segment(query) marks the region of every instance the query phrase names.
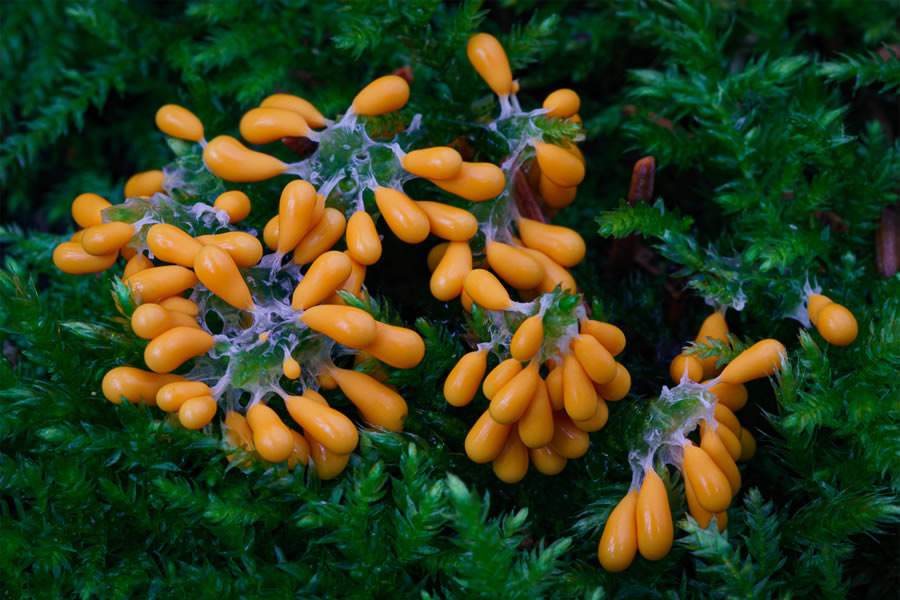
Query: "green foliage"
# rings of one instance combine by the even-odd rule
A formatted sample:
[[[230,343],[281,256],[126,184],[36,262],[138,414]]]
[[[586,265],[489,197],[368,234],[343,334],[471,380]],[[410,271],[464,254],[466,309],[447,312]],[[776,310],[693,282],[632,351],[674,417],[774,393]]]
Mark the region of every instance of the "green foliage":
[[[695,559],[701,587],[707,597],[723,598],[736,597],[775,597],[785,586],[784,560],[781,556],[779,522],[771,504],[763,504],[758,490],[752,489],[746,493],[744,513],[747,529],[743,537],[746,543],[748,556],[742,558],[742,552],[733,546],[728,538],[718,532],[717,526],[712,521],[705,531],[691,518],[681,524],[688,534],[679,541],[693,552]]]
[[[896,108],[900,83],[896,2],[875,0],[706,2],[699,0],[388,2],[293,1],[176,3],[44,0],[6,3],[0,28],[0,218],[0,408],[0,593],[11,598],[100,597],[593,597],[891,597],[897,590],[896,552],[900,510],[900,278],[877,275],[874,236],[883,208],[897,205],[900,162]],[[555,222],[575,227],[588,241],[588,257],[573,273],[596,318],[608,319],[625,329],[629,345],[620,358],[632,374],[633,394],[610,406],[610,424],[592,437],[591,450],[553,479],[532,472],[516,486],[499,483],[488,465],[473,465],[462,452],[466,430],[481,411],[448,407],[441,394],[443,379],[473,339],[488,335],[482,318],[430,298],[423,253],[385,236],[383,259],[368,271],[369,302],[344,297],[387,322],[416,326],[426,344],[426,359],[413,370],[385,369],[411,406],[404,434],[366,430],[345,474],[323,483],[310,470],[238,465],[240,454],[146,406],[112,405],[101,398],[99,381],[113,365],[140,364],[142,351],[116,307],[112,275],[73,277],[54,270],[50,253],[71,225],[69,204],[83,190],[118,198],[129,174],[169,163],[172,154],[152,124],[156,107],[174,101],[195,110],[211,135],[234,132],[242,112],[277,90],[303,95],[331,117],[342,112],[366,81],[408,65],[415,75],[407,116],[425,114],[422,147],[471,135],[479,160],[498,162],[507,154],[477,120],[498,114],[496,101],[465,59],[465,42],[474,31],[490,31],[507,46],[525,109],[535,108],[556,87],[573,87],[582,98],[588,178]],[[710,308],[704,301],[743,306],[728,312],[731,340],[695,345],[687,352],[728,361],[750,341],[776,336],[788,349],[787,367],[771,381],[753,383],[740,419],[760,443],[722,535],[685,517],[679,482],[670,485],[677,545],[662,562],[637,561],[623,574],[607,574],[596,563],[596,546],[606,518],[632,481],[626,457],[648,417],[648,402],[668,382],[668,361],[692,340]],[[853,311],[861,329],[853,345],[837,348],[793,320],[807,280]],[[624,201],[634,161],[647,154],[657,158],[655,197],[632,207]],[[255,206],[248,223],[260,231],[277,207],[280,181],[244,186]],[[623,266],[608,258],[615,239],[636,235],[646,261]],[[572,138],[572,127],[550,122],[540,125],[548,139]],[[116,300],[128,315],[127,297],[119,287]],[[409,185],[416,198],[434,191]]]
[[[900,63],[897,59],[897,52],[896,48],[885,47],[881,52],[871,52],[855,55],[841,55],[842,60],[822,63],[818,69],[819,73],[831,81],[843,82],[853,80],[855,88],[871,86],[881,86],[881,91],[888,92],[900,87]]]
[[[689,217],[682,218],[676,213],[667,213],[663,202],[660,198],[652,206],[645,203],[640,203],[633,206],[623,202],[617,210],[608,212],[601,215],[596,219],[599,226],[599,235],[606,237],[623,238],[636,233],[648,236],[659,237],[688,232],[694,220]]]

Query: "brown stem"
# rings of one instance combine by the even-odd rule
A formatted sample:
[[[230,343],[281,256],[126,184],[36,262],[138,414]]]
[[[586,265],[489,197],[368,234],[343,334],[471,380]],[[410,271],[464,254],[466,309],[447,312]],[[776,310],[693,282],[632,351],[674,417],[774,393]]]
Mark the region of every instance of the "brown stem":
[[[652,197],[654,189],[655,175],[655,157],[647,156],[638,160],[634,166],[627,200],[632,207],[639,201],[648,202]],[[639,247],[644,247],[639,242],[639,236],[631,235],[626,238],[615,240],[612,245],[609,255],[609,263],[612,270],[620,272],[626,270],[635,261]],[[649,259],[641,265],[649,270]]]
[[[647,202],[651,200],[653,194],[655,178],[655,158],[652,156],[647,156],[638,160],[634,165],[629,193],[627,198],[630,205],[633,206],[640,200]]]
[[[844,233],[849,231],[849,227],[837,214],[832,211],[813,211],[813,215],[824,225],[828,226],[831,231],[837,233]]]
[[[392,74],[400,77],[404,79],[408,84],[412,84],[414,79],[413,73],[412,69],[408,66],[404,66],[395,70]]]
[[[900,261],[897,242],[898,232],[898,217],[896,207],[886,207],[882,213],[880,225],[876,233],[876,261],[877,267],[882,276],[886,278],[891,277],[897,273]]]
[[[541,211],[533,191],[528,183],[527,178],[520,167],[516,169],[514,176],[514,195],[517,207],[519,212],[523,217],[543,223],[547,222]]]

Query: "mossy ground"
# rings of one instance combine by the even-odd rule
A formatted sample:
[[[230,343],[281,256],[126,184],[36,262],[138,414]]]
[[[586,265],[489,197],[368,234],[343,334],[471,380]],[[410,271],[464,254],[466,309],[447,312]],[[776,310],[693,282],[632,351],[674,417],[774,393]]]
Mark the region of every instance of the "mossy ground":
[[[7,3],[0,29],[0,174],[0,248],[5,260],[0,282],[0,588],[9,598],[28,597],[501,597],[889,597],[896,593],[900,471],[900,279],[879,274],[875,236],[884,209],[895,205],[900,184],[898,18],[896,1],[780,1],[462,2],[168,3],[100,1]],[[242,112],[276,89],[306,96],[329,116],[341,111],[365,82],[408,64],[415,76],[408,114],[422,113],[433,145],[473,133],[479,159],[499,163],[503,151],[471,125],[497,107],[465,58],[465,40],[476,30],[499,36],[522,84],[522,107],[535,107],[555,88],[570,86],[581,94],[589,176],[558,222],[576,228],[588,242],[588,257],[574,272],[581,288],[629,338],[623,359],[634,379],[632,395],[612,407],[608,428],[592,436],[591,450],[554,479],[532,473],[516,486],[499,483],[488,468],[466,460],[461,443],[477,412],[447,407],[440,394],[442,380],[464,348],[461,312],[430,299],[425,266],[409,260],[409,248],[387,234],[384,256],[366,277],[369,289],[407,322],[428,321],[426,360],[414,370],[393,374],[412,407],[405,434],[366,434],[345,475],[325,485],[302,471],[232,469],[215,440],[171,426],[156,410],[107,404],[99,393],[101,377],[114,364],[140,364],[140,354],[113,306],[110,275],[72,277],[52,268],[51,249],[73,227],[67,211],[73,197],[84,190],[119,199],[128,175],[167,163],[172,157],[151,119],[157,107],[170,101],[190,106],[213,132],[233,131]],[[602,524],[632,479],[626,453],[646,414],[640,397],[656,396],[667,379],[668,363],[709,312],[705,297],[727,303],[741,292],[747,305],[727,318],[741,341],[776,337],[788,347],[790,364],[777,379],[753,383],[741,422],[756,433],[760,451],[743,470],[744,487],[723,537],[680,521],[674,551],[656,564],[638,559],[625,574],[605,574],[594,557]],[[848,348],[835,348],[788,316],[808,278],[854,312],[861,328],[858,340]],[[623,205],[635,160],[656,156],[655,207]],[[277,208],[280,180],[243,186],[255,203],[247,225],[260,229]],[[644,265],[609,261],[613,238],[639,232],[652,252]]]

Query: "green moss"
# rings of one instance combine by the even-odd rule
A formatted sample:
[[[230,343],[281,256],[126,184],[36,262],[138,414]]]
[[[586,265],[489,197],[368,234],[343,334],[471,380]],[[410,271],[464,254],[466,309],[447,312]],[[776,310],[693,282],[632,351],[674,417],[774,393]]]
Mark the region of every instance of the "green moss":
[[[819,2],[747,1],[500,2],[489,13],[479,1],[221,3],[88,2],[7,3],[0,31],[0,72],[16,75],[0,87],[0,249],[5,255],[0,288],[0,591],[12,597],[450,597],[888,597],[895,593],[900,480],[900,280],[878,276],[873,237],[883,209],[896,204],[900,169],[897,113],[900,61],[884,59],[887,44],[898,44],[897,3],[874,0]],[[591,450],[553,479],[532,472],[516,486],[499,483],[488,466],[471,464],[462,452],[463,438],[478,411],[448,407],[440,394],[443,378],[467,346],[461,312],[430,299],[425,264],[411,264],[408,247],[386,239],[384,257],[366,279],[378,301],[365,308],[391,322],[415,323],[426,341],[426,360],[415,369],[387,371],[411,405],[403,434],[366,433],[345,474],[325,484],[306,471],[231,464],[215,439],[171,425],[156,409],[105,402],[99,382],[111,366],[140,363],[141,350],[114,306],[111,275],[75,278],[55,271],[49,255],[71,226],[69,204],[83,190],[120,199],[126,177],[172,160],[152,118],[157,106],[175,101],[198,113],[211,134],[234,133],[241,113],[274,91],[298,92],[331,117],[344,109],[365,81],[409,65],[415,74],[409,111],[427,116],[421,146],[448,143],[460,135],[476,135],[477,159],[499,163],[506,150],[469,125],[498,107],[465,58],[465,40],[478,29],[501,37],[522,87],[522,106],[535,108],[556,87],[573,87],[582,97],[588,177],[557,222],[575,227],[588,241],[588,257],[573,273],[595,312],[624,328],[629,344],[621,358],[634,378],[633,395],[610,406],[609,426],[592,436]],[[760,443],[757,455],[742,471],[745,488],[732,506],[725,535],[680,520],[674,550],[660,562],[637,561],[625,574],[606,574],[596,562],[596,545],[606,517],[632,480],[627,453],[649,415],[646,401],[668,382],[668,361],[691,339],[710,310],[704,298],[730,304],[738,297],[745,308],[727,315],[737,341],[777,337],[788,347],[789,365],[776,379],[750,384],[750,402],[739,416]],[[854,345],[837,349],[790,318],[808,278],[855,313],[861,331]],[[657,157],[656,187],[652,201],[632,207],[624,203],[634,162],[645,154]],[[613,240],[636,232],[654,252],[653,271],[609,261]],[[250,225],[260,229],[276,211],[282,179],[240,187],[254,198]],[[572,135],[547,127],[552,139]]]

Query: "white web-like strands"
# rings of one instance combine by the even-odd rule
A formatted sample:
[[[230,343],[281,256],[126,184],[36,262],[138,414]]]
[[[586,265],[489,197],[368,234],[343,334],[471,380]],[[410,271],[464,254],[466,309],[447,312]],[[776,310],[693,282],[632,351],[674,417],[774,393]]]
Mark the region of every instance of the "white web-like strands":
[[[282,363],[289,356],[300,362],[304,387],[318,389],[316,376],[325,366],[331,366],[331,352],[337,345],[333,340],[311,330],[298,319],[303,313],[293,309],[289,300],[295,281],[299,276],[299,267],[290,263],[283,269],[279,278],[273,282],[267,279],[265,269],[251,269],[245,278],[251,287],[265,286],[269,293],[254,295],[255,307],[251,315],[242,314],[224,303],[199,283],[190,296],[198,305],[204,318],[202,326],[211,333],[207,321],[214,313],[223,324],[221,332],[213,335],[216,345],[207,355],[197,358],[191,371],[185,375],[189,379],[203,381],[212,387],[214,397],[224,399],[227,409],[246,408],[272,394],[286,395],[279,383],[282,375]],[[246,392],[250,394],[249,404],[237,406],[238,399]],[[252,374],[248,375],[244,361],[256,360]],[[235,376],[242,370],[240,382]],[[299,347],[305,350],[301,353],[294,351]]]
[[[200,219],[203,214],[212,214],[221,227],[227,227],[230,223],[230,217],[226,211],[217,209],[214,207],[204,203],[198,202],[187,208],[196,218]]]
[[[286,396],[280,385],[283,361],[290,356],[300,363],[303,387],[318,389],[316,374],[333,365],[332,354],[353,354],[324,335],[313,331],[299,320],[302,312],[293,309],[290,302],[292,292],[303,277],[300,267],[277,252],[264,256],[256,266],[242,270],[242,276],[253,294],[254,310],[247,312],[238,311],[214,295],[201,283],[197,283],[190,297],[198,306],[202,329],[213,335],[216,345],[206,355],[195,358],[192,369],[184,375],[188,380],[201,381],[210,386],[214,398],[228,410],[244,410],[274,394]],[[318,147],[311,156],[290,166],[288,172],[307,180],[328,200],[337,189],[337,207],[347,216],[365,208],[363,193],[367,190],[384,187],[402,190],[405,182],[416,177],[401,167],[401,160],[405,154],[397,140],[378,142],[367,135],[364,122],[349,110],[341,120],[317,134]],[[212,202],[224,189],[220,182],[201,181],[211,175],[201,161],[180,160],[164,168],[164,190],[206,200],[191,205],[183,204],[166,193],[159,193],[148,199],[134,198],[115,208],[113,219],[133,224],[136,233],[129,246],[154,258],[146,243],[146,231],[156,223],[169,223],[193,236],[239,230],[230,226],[228,214],[213,207]],[[416,115],[402,133],[407,137],[421,128],[422,116]],[[222,329],[214,332],[210,327],[210,321],[219,321]]]
[[[743,289],[742,284],[738,283],[736,289],[732,290],[730,295],[724,295],[704,296],[704,300],[706,304],[715,308],[732,308],[736,311],[740,312],[745,308],[748,298]]]
[[[798,321],[806,328],[813,327],[809,317],[808,304],[810,296],[822,293],[822,288],[814,280],[811,284],[808,273],[802,291],[802,300],[786,316],[794,319]]]
[[[517,329],[526,318],[537,315],[542,317],[557,304],[560,296],[556,293],[544,293],[531,302],[513,302],[508,308],[498,311],[484,311],[489,322],[490,340],[478,344],[476,348],[500,353],[500,349],[508,348]],[[540,350],[533,357],[532,362],[541,363],[551,358],[560,358],[567,352],[574,338],[579,334],[580,322],[587,318],[586,310],[582,302],[578,302],[568,316],[570,322],[561,327],[557,326],[551,331],[545,328]],[[510,321],[514,323],[514,327],[510,325]]]
[[[327,200],[333,190],[343,182],[352,181],[355,187],[347,191],[342,190],[342,209],[348,218],[354,211],[365,210],[363,195],[366,190],[386,187],[402,191],[404,183],[417,177],[403,169],[400,162],[405,154],[397,141],[385,142],[373,140],[366,131],[365,125],[352,110],[348,110],[339,121],[318,133],[319,145],[310,157],[289,166],[287,173],[296,175],[311,183]],[[390,152],[395,159],[396,165],[387,165],[382,161],[373,161],[373,154],[378,150]],[[422,116],[417,113],[402,133],[407,137],[421,128]]]
[[[739,286],[736,292],[732,297],[729,306],[735,310],[739,312],[745,308],[748,298],[742,287],[743,286]]]
[[[299,320],[303,311],[294,311],[288,299],[302,277],[301,268],[277,253],[265,257],[254,267],[242,269],[241,276],[251,291],[254,307],[248,311],[235,310],[198,281],[189,298],[197,304],[201,329],[212,335],[216,345],[206,354],[196,358],[185,379],[207,383],[218,403],[228,410],[244,410],[273,394],[286,395],[280,384],[286,358],[299,358],[304,386],[318,389],[317,374],[333,364],[332,353],[352,354],[329,338],[311,330]],[[375,141],[366,133],[365,124],[350,109],[338,123],[328,122],[324,131],[308,136],[319,143],[309,158],[290,165],[286,171],[311,183],[331,207],[340,209],[346,217],[365,209],[365,192],[382,187],[402,191],[406,182],[416,177],[401,167],[405,153],[399,139],[409,148],[422,124],[422,116],[417,114],[403,131],[388,142]],[[179,158],[163,169],[163,191],[148,198],[135,197],[104,211],[103,220],[130,223],[135,231],[127,246],[154,259],[147,242],[147,232],[154,224],[167,223],[193,237],[241,230],[231,227],[228,213],[211,205],[226,188],[221,178],[214,175],[196,149],[207,145],[204,137],[196,147],[181,143],[171,145]],[[528,120],[529,134],[506,138],[511,151],[503,166],[508,186],[494,206],[501,206],[502,223],[488,223],[504,232],[504,241],[512,241],[510,224],[518,215],[514,199],[512,176],[519,167],[530,140],[540,131]],[[514,97],[511,102],[501,98],[501,120],[525,116]],[[546,297],[535,303],[515,303],[511,310],[544,313],[549,305]],[[504,336],[511,335],[504,322],[497,321]],[[497,131],[497,122],[487,126]]]
[[[550,111],[543,108],[526,111],[522,110],[515,95],[498,97],[502,113],[497,119],[488,123],[484,127],[505,140],[508,153],[500,165],[505,178],[504,190],[495,198],[473,208],[479,216],[479,232],[485,236],[485,244],[495,241],[515,246],[513,224],[522,216],[517,205],[515,195],[515,178],[517,173],[527,161],[535,157],[534,145],[542,140],[543,133],[535,120]],[[531,302],[513,302],[510,307],[502,311],[485,311],[490,322],[491,340],[478,345],[478,349],[489,349],[508,346],[515,332],[508,324],[508,314],[513,313],[526,317],[536,314],[543,316],[560,298],[556,293],[544,293]],[[569,351],[570,344],[579,333],[579,323],[587,317],[583,303],[579,302],[572,309],[570,322],[562,327],[557,327],[551,332],[546,330],[541,348],[533,360],[542,361],[554,357],[560,358]]]
[[[716,397],[708,391],[718,380],[702,384],[690,380],[685,372],[679,384],[673,388],[663,386],[659,398],[652,401],[650,416],[644,429],[643,436],[629,453],[628,459],[633,473],[631,488],[639,488],[646,473],[659,465],[671,464],[680,469],[683,461],[683,446],[689,442],[687,436],[702,420],[715,429],[717,425],[714,415]]]
[[[567,353],[575,337],[579,334],[580,328],[580,322],[587,318],[587,313],[583,302],[578,302],[573,309],[574,322],[566,326],[555,339],[546,339],[541,353],[549,357],[556,357],[560,359]],[[554,299],[554,295],[550,294],[544,294],[541,298],[542,304],[546,302],[547,306],[543,309],[542,314]]]
[[[479,231],[484,234],[486,242],[497,241],[509,244],[513,244],[513,233],[512,224],[521,216],[515,200],[515,174],[527,160],[534,157],[534,143],[541,141],[542,130],[535,124],[535,118],[549,111],[542,108],[531,111],[522,111],[513,95],[512,103],[506,98],[501,98],[501,115],[497,120],[487,123],[485,127],[506,140],[508,152],[500,166],[505,178],[505,188],[498,197],[490,201],[492,207],[486,217],[479,221]]]
[[[504,346],[508,346],[515,331],[509,327],[507,320],[507,315],[513,313],[527,317],[536,313],[536,308],[539,308],[538,300],[530,302],[512,302],[510,306],[506,309],[498,311],[485,311],[486,318],[490,321],[491,327],[490,326],[491,340],[478,345],[479,348],[486,344],[486,348],[495,350]]]
[[[740,262],[737,258],[716,256],[711,249],[707,248],[703,251],[705,255],[710,257],[711,261],[721,263],[726,270],[721,281],[725,288],[717,293],[702,288],[698,290],[707,305],[714,307],[732,308],[739,312],[745,308],[748,298],[743,289],[743,283],[740,270]],[[659,210],[664,213],[664,208],[660,202]]]
[[[160,192],[149,198],[131,198],[122,203],[103,210],[101,214],[104,222],[116,221],[131,224],[134,229],[134,235],[126,246],[138,252],[147,254],[151,258],[155,258],[146,241],[147,232],[154,225],[162,223],[173,225],[194,237],[211,233],[221,233],[238,230],[230,225],[228,213],[203,202],[191,204],[182,204],[167,194]],[[255,230],[248,230],[249,235],[255,235]]]
[[[319,145],[311,155],[303,160],[290,164],[286,173],[295,175],[313,185],[317,192],[326,198],[326,205],[340,209],[346,218],[358,211],[365,211],[364,193],[382,187],[403,191],[403,187],[406,182],[417,177],[402,168],[401,161],[405,153],[397,141],[383,142],[373,140],[366,131],[365,124],[352,110],[348,110],[339,121],[331,123],[328,127],[317,133],[316,139]],[[281,265],[283,254],[276,253],[265,256],[260,264],[269,270],[269,278],[274,280]],[[403,136],[410,136],[421,128],[422,116],[417,113],[403,132]],[[331,202],[333,191],[339,198]]]
[[[244,409],[272,394],[286,395],[280,384],[283,360],[289,356],[300,362],[304,386],[318,389],[316,374],[333,365],[332,353],[353,353],[298,321],[303,312],[293,310],[289,300],[296,285],[302,280],[301,268],[278,252],[265,255],[257,266],[241,271],[253,295],[254,309],[248,313],[231,308],[198,282],[190,298],[198,304],[202,328],[213,335],[216,345],[207,355],[196,358],[187,378],[209,384],[214,397],[228,409]],[[417,177],[402,168],[403,149],[415,141],[423,122],[422,116],[417,114],[403,130],[388,141],[373,140],[366,132],[366,123],[350,109],[338,120],[310,137],[319,144],[309,157],[289,165],[286,172],[308,181],[326,200],[326,205],[341,210],[346,218],[365,208],[364,193],[382,187],[403,191],[404,183]],[[114,219],[134,224],[136,234],[128,246],[153,257],[146,243],[146,231],[156,223],[170,223],[192,236],[233,231],[227,213],[211,206],[215,198],[227,188],[208,170],[201,157],[187,154],[164,168],[164,191],[148,199],[133,198],[118,206]],[[524,162],[534,156],[533,144],[542,138],[534,119],[548,111],[541,109],[523,112],[516,97],[500,98],[501,116],[483,127],[505,139],[509,151],[501,167],[507,182],[502,194],[488,203],[490,210],[479,219],[479,228],[488,240],[497,239],[506,243],[513,243],[513,222],[520,216],[515,202],[514,177]],[[545,294],[533,302],[513,303],[509,310],[523,315],[544,314],[553,303],[553,294]],[[478,346],[508,345],[512,333],[502,312],[493,314],[493,339]],[[537,357],[562,352],[578,332],[577,319]],[[201,202],[188,205],[175,198],[199,198]],[[584,318],[584,307],[578,304],[576,319]],[[222,329],[210,330],[210,322],[219,321]],[[239,406],[249,393],[249,403]]]
[[[193,368],[184,376],[189,380],[205,382],[211,388],[213,397],[228,410],[244,409],[274,393],[285,395],[279,384],[282,373],[282,361],[301,345],[315,352],[304,352],[299,358],[306,387],[318,388],[315,376],[325,364],[331,365],[330,353],[336,344],[324,335],[313,332],[298,319],[303,313],[292,308],[290,299],[297,282],[301,281],[300,267],[290,261],[278,269],[274,277],[261,265],[241,270],[244,280],[253,293],[255,309],[251,312],[240,312],[211,293],[200,281],[194,286],[190,299],[198,305],[201,329],[213,335],[216,345],[205,355],[194,359]],[[153,254],[147,245],[146,234],[150,227],[159,223],[169,223],[193,236],[214,232],[240,231],[230,225],[227,213],[202,202],[186,205],[163,193],[158,193],[150,198],[132,198],[103,212],[106,221],[114,220],[130,223],[136,231],[128,246],[153,258]],[[249,357],[258,357],[259,368],[249,379],[244,372],[238,384],[235,377]],[[221,322],[221,331],[215,331],[209,327],[211,321]],[[239,405],[241,398],[249,393],[250,401],[243,406]]]

